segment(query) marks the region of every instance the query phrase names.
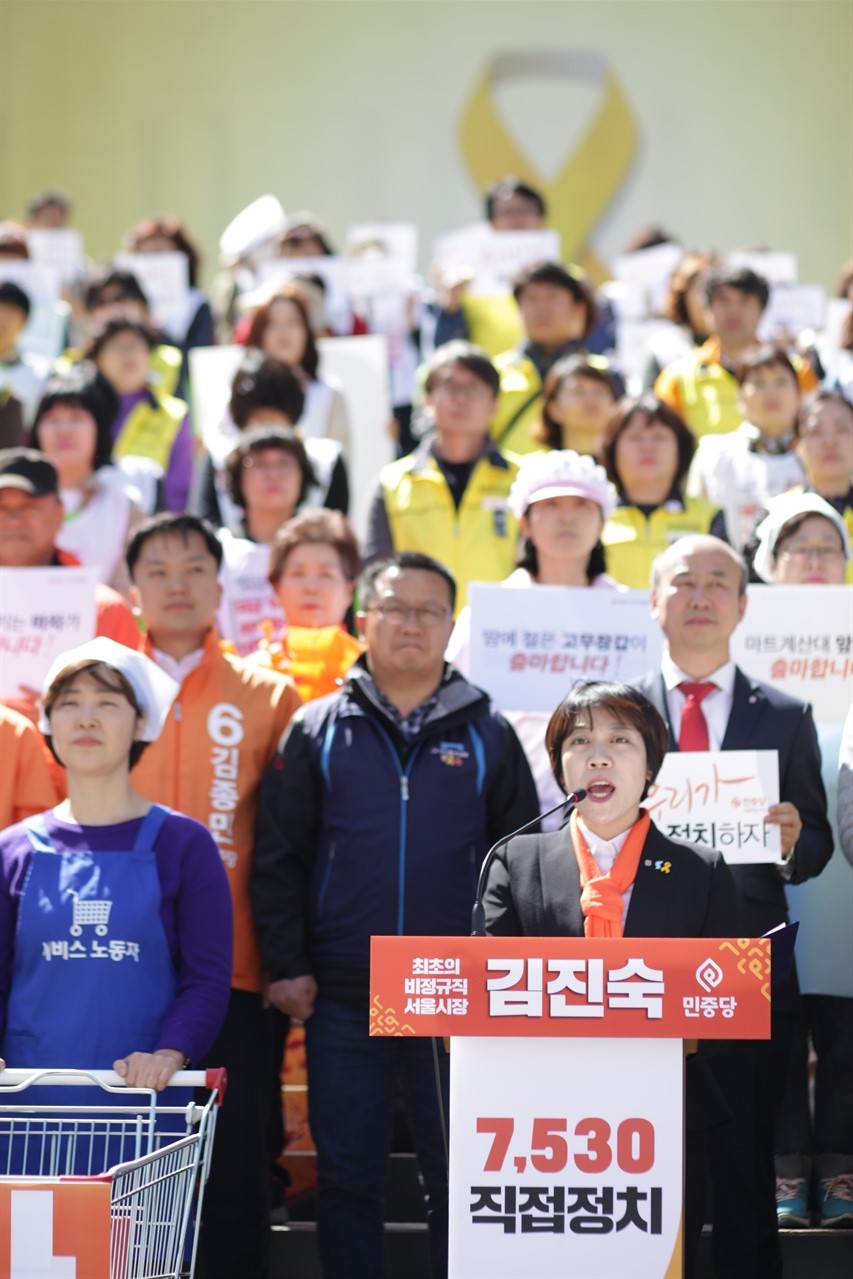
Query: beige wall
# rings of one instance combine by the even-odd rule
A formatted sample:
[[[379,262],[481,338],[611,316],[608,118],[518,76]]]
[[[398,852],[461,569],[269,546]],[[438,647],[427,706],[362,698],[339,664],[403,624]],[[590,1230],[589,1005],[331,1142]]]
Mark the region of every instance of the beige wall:
[[[19,217],[28,193],[56,183],[70,191],[91,254],[106,256],[135,219],[153,212],[181,213],[212,259],[219,232],[236,210],[265,190],[276,192],[288,210],[309,206],[325,217],[337,238],[349,221],[382,215],[418,221],[425,238],[477,216],[479,204],[459,146],[460,118],[473,87],[492,55],[517,50],[568,49],[597,51],[614,73],[630,105],[638,133],[637,147],[621,188],[596,222],[592,246],[605,258],[617,251],[638,224],[661,221],[690,245],[713,244],[723,249],[757,240],[799,252],[802,278],[832,285],[841,262],[853,253],[853,6],[846,0],[553,0],[383,0],[1,0],[2,215]],[[583,136],[597,93],[572,82],[518,80],[497,91],[497,99],[539,172],[557,169]]]

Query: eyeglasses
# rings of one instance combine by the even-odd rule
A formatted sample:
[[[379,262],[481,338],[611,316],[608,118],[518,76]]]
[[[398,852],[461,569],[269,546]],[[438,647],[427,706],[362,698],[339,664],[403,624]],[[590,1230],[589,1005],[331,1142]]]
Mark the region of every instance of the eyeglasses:
[[[444,379],[434,384],[428,394],[445,398],[454,397],[470,401],[480,398],[488,393],[488,389],[484,383],[474,379],[465,382],[448,379]]]
[[[281,473],[292,472],[298,470],[298,463],[291,457],[284,455],[276,459],[260,459],[249,455],[242,460],[242,470],[247,471]]]
[[[392,600],[388,600],[376,605],[370,606],[364,611],[378,613],[390,626],[402,626],[411,614],[417,625],[428,629],[440,626],[450,615],[450,609],[432,605],[416,606],[406,606],[399,602]]]
[[[820,562],[831,561],[844,556],[843,548],[825,545],[813,544],[788,544],[779,549],[778,555],[805,561],[813,557]]]

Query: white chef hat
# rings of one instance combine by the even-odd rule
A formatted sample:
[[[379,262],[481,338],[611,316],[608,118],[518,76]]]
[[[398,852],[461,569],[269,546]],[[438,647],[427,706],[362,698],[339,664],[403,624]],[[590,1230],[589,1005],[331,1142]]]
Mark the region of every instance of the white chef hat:
[[[788,525],[794,520],[806,515],[817,515],[826,519],[839,531],[846,564],[851,560],[851,549],[849,536],[844,520],[831,504],[814,492],[788,492],[770,501],[766,515],[756,528],[755,533],[758,543],[753,562],[754,571],[764,582],[772,582],[775,553],[779,541]]]
[[[519,520],[532,503],[550,498],[562,496],[579,496],[588,498],[598,505],[605,520],[612,514],[617,502],[617,491],[608,479],[605,471],[591,456],[579,454],[572,450],[554,450],[544,453],[530,454],[524,458],[510,492],[508,502],[512,512]]]
[[[138,738],[149,743],[157,738],[162,729],[171,706],[179,690],[178,683],[146,656],[106,637],[101,636],[61,654],[54,661],[43,684],[43,701],[51,687],[64,672],[87,663],[103,664],[119,672],[129,682],[145,720]],[[50,726],[46,716],[42,713],[39,727],[44,735],[50,734]]]

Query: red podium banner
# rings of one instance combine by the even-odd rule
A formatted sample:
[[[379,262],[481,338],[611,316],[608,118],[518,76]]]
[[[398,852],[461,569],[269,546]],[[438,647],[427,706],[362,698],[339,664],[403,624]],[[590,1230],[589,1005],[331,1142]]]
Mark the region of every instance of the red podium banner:
[[[766,939],[581,939],[386,936],[371,938],[371,1036],[474,1036],[709,1039],[763,1039],[770,1035],[770,942]]]

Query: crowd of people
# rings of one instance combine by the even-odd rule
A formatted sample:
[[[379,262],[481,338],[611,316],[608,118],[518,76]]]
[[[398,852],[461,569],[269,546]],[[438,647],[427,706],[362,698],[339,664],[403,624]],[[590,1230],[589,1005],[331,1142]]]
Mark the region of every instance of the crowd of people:
[[[95,569],[94,637],[57,657],[40,688],[6,682],[0,722],[0,1055],[11,1065],[115,1066],[129,1083],[161,1089],[184,1063],[226,1065],[230,1084],[218,1128],[198,1254],[204,1279],[267,1279],[271,1169],[284,1149],[279,1074],[291,1022],[305,1025],[310,1123],[318,1157],[317,1232],[325,1279],[380,1279],[384,1271],[384,1188],[394,1103],[402,1084],[427,1205],[434,1276],[447,1275],[447,1055],[440,1043],[368,1036],[369,940],[373,934],[467,934],[479,867],[489,846],[581,786],[587,792],[566,826],[561,812],[506,848],[492,869],[486,900],[487,929],[496,935],[759,936],[789,919],[787,890],[810,879],[833,887],[840,980],[799,988],[796,972],[774,989],[771,1039],[694,1053],[687,1066],[685,1273],[691,1276],[709,1196],[717,1279],[781,1276],[780,1226],[853,1226],[853,954],[853,773],[853,710],[840,734],[819,737],[810,706],[741,670],[730,641],[747,608],[749,584],[835,587],[853,582],[853,262],[841,274],[841,329],[760,334],[772,287],[756,268],[705,250],[680,255],[640,359],[622,363],[625,295],[560,261],[528,259],[495,297],[440,263],[392,309],[367,296],[332,297],[322,265],[336,256],[323,223],[265,196],[228,227],[210,298],[199,289],[200,255],[178,219],[147,218],[124,237],[127,255],[185,258],[181,305],[161,314],[125,258],[67,273],[54,303],[27,295],[28,229],[67,231],[72,210],[59,191],[32,200],[27,224],[0,223],[0,565],[5,575]],[[574,610],[593,592],[649,591],[664,658],[633,687],[597,681],[569,689],[552,715],[531,707],[498,712],[472,670],[472,582],[503,585],[508,622],[524,615],[525,592],[565,587]],[[763,816],[779,833],[779,864],[727,865],[718,852],[665,838],[641,807],[668,751],[776,750],[780,798]],[[373,457],[372,440],[356,430],[352,387],[323,372],[322,342],[377,333],[388,338],[390,401],[376,416],[374,444],[393,426],[397,459],[377,466],[369,493],[353,489],[354,457]],[[488,191],[484,219],[491,232],[536,233],[548,225],[542,195],[512,177]],[[99,966],[96,943],[68,932],[77,898],[109,899],[122,962]],[[238,348],[215,421],[200,422],[202,353],[222,344]],[[643,848],[675,865],[670,884],[644,874]],[[34,311],[61,341],[48,354],[32,339]],[[640,256],[670,241],[651,229],[631,249]],[[820,921],[826,894],[797,905]]]

